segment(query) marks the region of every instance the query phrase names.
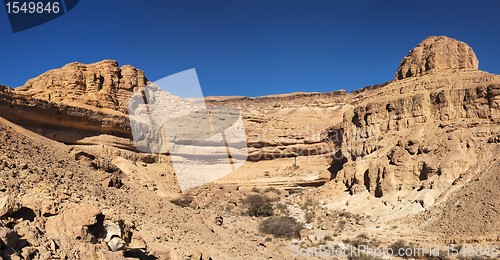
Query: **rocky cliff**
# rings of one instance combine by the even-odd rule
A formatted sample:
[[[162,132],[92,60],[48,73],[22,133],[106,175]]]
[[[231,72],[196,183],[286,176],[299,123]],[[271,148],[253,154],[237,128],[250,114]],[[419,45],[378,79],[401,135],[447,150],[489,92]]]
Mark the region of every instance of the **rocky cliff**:
[[[410,51],[408,55],[403,59],[396,73],[396,79],[402,79],[410,77],[416,77],[431,74],[447,74],[462,71],[478,71],[478,61],[471,47],[464,43],[448,37],[442,36],[432,36],[427,38]]]
[[[335,128],[341,135],[331,169],[333,179],[343,184],[352,195],[367,193],[374,197],[382,198],[383,205],[378,209],[383,212],[382,208],[392,209],[391,214],[396,217],[427,210],[435,204],[446,201],[447,196],[453,192],[460,189],[470,180],[482,174],[484,170],[492,168],[492,163],[498,158],[496,141],[500,131],[500,76],[478,71],[475,56],[471,49],[465,44],[447,37],[429,37],[419,44],[403,61],[398,69],[395,80],[379,88],[358,92],[351,99],[352,108],[344,113],[342,123]]]
[[[206,99],[209,105],[236,106],[242,110],[247,134],[249,153],[248,160],[256,162],[286,158],[307,157],[310,162],[322,163],[331,157],[335,158],[331,168],[333,178],[344,183],[350,189],[363,190],[363,187],[378,196],[407,184],[414,186],[438,173],[455,178],[460,167],[470,166],[471,162],[453,163],[441,163],[432,158],[444,156],[445,144],[438,140],[431,140],[463,129],[465,125],[469,132],[464,135],[491,137],[495,131],[481,134],[473,131],[496,125],[499,115],[499,76],[479,71],[477,59],[471,47],[465,43],[443,36],[431,36],[421,42],[403,59],[396,73],[395,80],[348,94],[344,91],[328,93],[296,93],[255,98],[237,97],[210,97]],[[71,63],[59,69],[52,70],[26,82],[24,86],[16,89],[2,88],[2,108],[10,120],[22,122],[26,126],[53,139],[75,144],[98,144],[91,138],[103,134],[122,138],[109,140],[109,144],[132,150],[129,122],[126,113],[129,97],[149,83],[142,71],[128,65],[120,67],[116,61],[106,60],[92,64]],[[73,129],[71,135],[59,129]],[[437,141],[441,149],[435,150]],[[470,148],[464,149],[464,157]]]
[[[144,75],[144,72],[128,65],[119,67],[117,62],[112,60],[104,60],[99,62],[91,64],[86,64],[75,62],[67,64],[61,68],[48,71],[37,77],[27,81],[24,86],[16,89],[21,94],[49,101],[56,102],[78,106],[87,106],[101,108],[106,108],[120,111],[125,113],[127,110],[128,100],[133,92],[147,85],[148,81]]]

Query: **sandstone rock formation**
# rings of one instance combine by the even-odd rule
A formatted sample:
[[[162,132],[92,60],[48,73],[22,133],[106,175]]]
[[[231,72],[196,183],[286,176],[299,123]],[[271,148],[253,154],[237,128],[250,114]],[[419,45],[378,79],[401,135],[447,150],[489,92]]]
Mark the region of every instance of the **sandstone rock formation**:
[[[416,77],[431,74],[438,74],[455,72],[460,71],[478,71],[478,61],[471,47],[464,43],[448,37],[442,36],[432,36],[427,38],[411,51],[409,53],[402,61],[396,74],[396,79],[402,79],[410,77]]]
[[[428,64],[430,56],[452,58],[448,61],[436,59],[429,70],[412,71],[413,77],[430,73],[433,77],[416,77],[392,82],[371,92],[358,94],[359,100],[353,109],[345,112],[343,122],[339,129],[343,134],[342,148],[338,153],[343,155],[335,161],[347,157],[343,170],[333,174],[338,178],[343,179],[348,187],[358,183],[364,184],[369,191],[377,196],[381,196],[385,193],[409,185],[408,189],[430,179],[440,179],[444,182],[452,182],[462,171],[478,162],[470,158],[477,158],[471,147],[474,143],[483,143],[480,132],[485,131],[495,133],[498,129],[498,116],[499,101],[498,92],[500,78],[496,75],[470,70],[477,69],[477,62],[472,62],[473,66],[455,64],[469,64],[461,62],[465,58],[474,61],[476,57],[466,44],[444,37],[428,37],[404,59],[398,71],[397,78],[407,64]],[[454,72],[453,76],[438,73],[450,70]],[[433,180],[430,185],[438,185]],[[393,93],[398,93],[396,99]]]
[[[442,242],[493,241],[499,239],[498,198],[500,138],[500,76],[478,71],[477,60],[471,48],[464,43],[442,36],[427,38],[404,58],[393,81],[347,93],[343,91],[327,93],[296,93],[255,98],[241,97],[207,97],[207,105],[237,107],[241,110],[247,135],[248,159],[239,170],[214,183],[188,191],[178,200],[179,193],[171,157],[166,154],[149,154],[134,150],[127,112],[129,96],[149,83],[142,72],[130,66],[119,67],[115,61],[104,61],[89,65],[73,63],[30,80],[23,87],[16,89],[0,86],[0,138],[3,142],[0,163],[0,255],[6,258],[45,259],[51,258],[112,259],[134,258],[185,259],[289,259],[289,245],[312,247],[328,243],[327,234],[338,241],[352,239],[353,233],[373,233],[382,244],[398,238],[409,238],[430,243]],[[292,240],[256,235],[260,218],[243,216],[245,196],[260,195],[274,203],[273,213],[291,216],[304,225],[303,238]]]
[[[116,61],[108,60],[104,60],[99,62],[91,64],[85,64],[76,62],[70,63],[59,69],[49,71],[35,78],[28,80],[23,87],[15,89],[24,95],[54,102],[60,102],[79,106],[86,105],[101,108],[106,108],[126,112],[129,99],[132,93],[147,85],[148,81],[142,71],[128,65],[119,67]]]

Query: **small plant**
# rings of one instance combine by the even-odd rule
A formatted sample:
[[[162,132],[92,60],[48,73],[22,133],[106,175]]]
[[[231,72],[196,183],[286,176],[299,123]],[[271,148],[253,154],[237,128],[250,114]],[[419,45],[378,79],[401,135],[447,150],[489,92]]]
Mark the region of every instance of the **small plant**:
[[[280,190],[273,187],[270,187],[264,190],[265,194],[267,192],[273,192],[278,195],[281,195],[281,191]]]
[[[330,234],[328,234],[324,236],[323,239],[323,240],[328,241],[334,241],[334,236]]]
[[[271,201],[267,198],[261,195],[248,195],[245,200],[245,202],[248,206],[248,212],[247,212],[249,216],[260,217],[265,217],[272,216],[273,214],[273,209]]]
[[[289,191],[288,189],[288,194],[290,195],[297,194],[301,194],[303,190],[301,189],[290,189]]]
[[[275,207],[275,209],[276,213],[283,215],[288,215],[289,213],[289,211],[287,205],[283,203],[278,203]]]
[[[339,217],[346,217],[344,218],[349,219],[353,217],[353,214],[344,210],[345,211],[343,211],[339,213]]]
[[[347,225],[347,221],[344,220],[340,220],[338,223],[338,230],[343,230],[346,226]]]
[[[313,207],[314,205],[314,201],[312,199],[308,199],[301,205],[301,209],[303,210],[307,210]]]
[[[296,238],[300,238],[300,231],[304,227],[299,223],[292,217],[286,216],[282,216],[280,217],[271,217],[263,221],[259,226],[259,231],[263,233],[270,234],[276,237],[287,238],[287,239]]]
[[[305,219],[306,223],[310,223],[313,222],[315,215],[313,211],[308,211],[305,215]]]
[[[261,192],[259,188],[255,187],[254,186],[251,190],[251,192],[260,193]]]
[[[183,208],[186,207],[190,206],[194,199],[193,197],[188,195],[185,195],[178,198],[174,199],[173,198],[170,202],[178,206]]]
[[[357,248],[359,248],[361,246],[366,246],[370,245],[370,240],[369,236],[365,233],[361,233],[363,234],[359,234],[352,242],[352,245]]]

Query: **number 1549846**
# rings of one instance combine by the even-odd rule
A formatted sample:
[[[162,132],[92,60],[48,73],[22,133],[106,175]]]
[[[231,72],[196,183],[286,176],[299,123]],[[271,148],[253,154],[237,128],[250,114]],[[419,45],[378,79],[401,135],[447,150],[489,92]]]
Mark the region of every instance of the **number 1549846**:
[[[5,4],[6,5],[7,13],[11,14],[16,14],[20,13],[27,14],[39,14],[46,13],[48,14],[53,13],[58,14],[61,10],[60,3],[57,1],[45,3],[43,2],[34,2],[28,1],[22,2],[12,1]]]

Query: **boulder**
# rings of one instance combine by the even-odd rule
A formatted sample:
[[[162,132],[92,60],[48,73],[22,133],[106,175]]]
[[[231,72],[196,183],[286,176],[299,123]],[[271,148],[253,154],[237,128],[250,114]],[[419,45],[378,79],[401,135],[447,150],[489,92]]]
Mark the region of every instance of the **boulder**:
[[[19,209],[19,206],[15,201],[10,195],[5,195],[0,198],[0,217],[6,216],[13,213]]]
[[[406,150],[401,147],[395,147],[389,155],[390,163],[394,165],[400,166],[404,164],[409,160],[410,156]]]
[[[56,216],[48,218],[45,226],[47,235],[54,238],[59,238],[63,237],[80,240],[88,240],[93,236],[90,232],[96,232],[98,228],[96,224],[100,221],[98,216],[102,215],[100,209],[95,206],[83,204],[75,206],[64,211],[60,214]]]

